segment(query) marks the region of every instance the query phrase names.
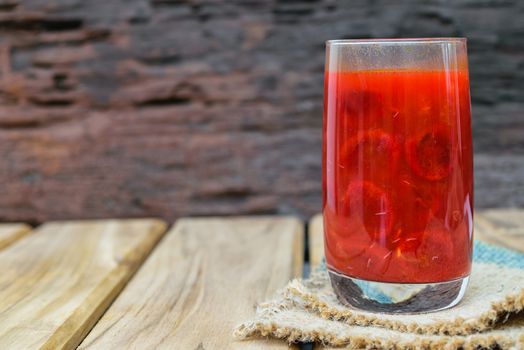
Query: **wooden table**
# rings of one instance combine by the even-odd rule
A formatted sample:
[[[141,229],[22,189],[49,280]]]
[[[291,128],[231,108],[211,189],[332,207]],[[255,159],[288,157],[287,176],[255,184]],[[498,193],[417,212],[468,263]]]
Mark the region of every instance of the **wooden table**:
[[[304,261],[305,223],[293,217],[246,217],[224,218],[181,218],[170,228],[161,220],[145,219],[49,222],[33,229],[23,224],[0,224],[0,349],[153,349],[295,349],[311,347],[306,345],[291,346],[276,340],[235,341],[231,335],[235,325],[253,316],[256,303],[268,298],[291,278],[303,275]],[[476,214],[476,234],[479,238],[524,251],[524,211],[515,209],[482,211]],[[316,215],[308,224],[309,262],[313,267],[321,261],[323,254],[321,218]]]

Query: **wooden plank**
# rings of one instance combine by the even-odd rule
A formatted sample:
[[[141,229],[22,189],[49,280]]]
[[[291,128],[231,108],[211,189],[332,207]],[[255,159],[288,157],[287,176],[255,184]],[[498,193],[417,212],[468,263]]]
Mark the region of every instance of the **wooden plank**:
[[[120,291],[165,231],[165,223],[155,219],[78,221],[46,223],[36,230],[34,234],[0,252],[0,265],[3,269],[0,278],[0,349],[20,349],[33,348],[48,349],[71,349],[76,347]]]
[[[324,257],[324,248],[323,225],[323,219],[322,214],[318,214],[313,216],[309,223],[308,237],[309,245],[309,259],[311,267],[313,268],[319,265]]]
[[[519,250],[524,252],[524,209],[510,208],[505,209],[492,209],[480,211],[475,213],[475,237],[484,241],[504,246],[511,249]]]
[[[26,235],[31,231],[31,227],[28,225],[20,223],[4,223],[0,225],[0,251]]]
[[[179,220],[129,284],[81,344],[79,349],[155,349],[159,348],[188,349],[288,349],[287,344],[274,340],[236,341],[231,337],[234,326],[254,316],[255,304],[271,297],[277,289],[283,287],[290,278],[301,275],[303,262],[303,225],[298,219],[281,217],[255,217],[249,218],[199,218]]]

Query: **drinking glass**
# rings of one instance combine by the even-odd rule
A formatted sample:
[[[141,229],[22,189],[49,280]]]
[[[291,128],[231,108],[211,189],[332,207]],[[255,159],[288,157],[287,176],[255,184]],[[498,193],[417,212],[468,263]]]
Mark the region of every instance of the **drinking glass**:
[[[473,176],[469,86],[466,38],[429,38],[423,39],[334,40],[327,42],[326,52],[323,133],[323,210],[326,262],[332,286],[340,301],[356,308],[372,311],[395,313],[412,313],[439,310],[456,305],[463,297],[471,269],[473,226]]]

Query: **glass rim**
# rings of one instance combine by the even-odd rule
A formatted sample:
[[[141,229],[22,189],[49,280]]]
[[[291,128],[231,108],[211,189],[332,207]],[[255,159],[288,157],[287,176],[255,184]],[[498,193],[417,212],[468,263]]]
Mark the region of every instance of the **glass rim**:
[[[462,37],[437,37],[433,38],[387,38],[365,39],[334,39],[325,41],[326,46],[335,45],[362,45],[385,44],[431,44],[454,43],[466,43],[468,38]]]

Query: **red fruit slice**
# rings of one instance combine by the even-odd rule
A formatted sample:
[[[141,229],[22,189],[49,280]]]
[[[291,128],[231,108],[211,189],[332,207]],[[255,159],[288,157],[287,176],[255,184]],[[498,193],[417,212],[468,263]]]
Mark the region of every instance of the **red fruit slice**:
[[[455,264],[453,251],[454,247],[450,234],[445,228],[433,226],[424,231],[413,232],[397,242],[397,246],[394,251],[388,276],[393,281],[405,281],[425,283],[442,281],[457,277]]]
[[[328,209],[324,210],[325,243],[327,256],[345,263],[347,262],[347,260],[364,252],[371,243],[368,235],[348,225],[347,217],[343,216],[337,216]]]
[[[419,248],[417,252],[418,257],[424,261],[427,265],[433,266],[437,265],[442,266],[443,263],[448,263],[452,262],[454,246],[449,232],[444,229],[437,229],[433,228],[425,231]],[[448,266],[445,268],[453,268]]]
[[[348,265],[348,274],[356,276],[368,280],[373,280],[382,281],[386,273],[391,267],[391,260],[393,252],[385,247],[374,243],[369,246],[364,253],[351,260]]]
[[[344,89],[340,95],[338,110],[343,117],[340,125],[342,129],[350,133],[355,130],[369,129],[380,125],[385,114],[385,110],[383,96],[376,92],[362,89],[360,90],[355,90],[354,87],[350,89]]]
[[[365,170],[374,169],[379,170],[378,174],[385,174],[385,169],[393,170],[400,154],[398,145],[392,137],[386,133],[380,130],[373,130],[369,131],[361,132],[347,140],[344,144],[341,151],[341,162],[351,168],[359,167]]]
[[[391,265],[390,269],[388,271],[388,278],[392,283],[393,281],[400,282],[417,282],[421,272],[421,263],[416,254],[416,250],[420,244],[420,239],[415,239],[416,234],[402,241],[397,243],[397,247],[393,251]]]
[[[341,100],[343,110],[348,113],[354,116],[361,116],[365,117],[374,116],[382,110],[383,106],[383,100],[382,95],[372,91],[366,90],[352,90],[346,92],[343,96]]]
[[[405,146],[406,158],[408,163],[415,174],[428,180],[435,181],[446,178],[450,174],[451,154],[451,141],[449,133],[444,127],[438,127],[433,130],[423,133],[406,141]]]
[[[391,238],[389,234],[391,230],[393,222],[393,208],[389,197],[385,191],[370,182],[364,181],[354,181],[349,185],[344,202],[344,211],[348,218],[348,224],[356,230],[364,230],[374,242],[376,242],[385,247]]]
[[[453,260],[454,266],[454,270],[461,275],[465,275],[469,271],[470,267],[472,250],[472,246],[471,233],[470,231],[472,223],[465,220],[452,232],[454,251]]]
[[[436,196],[431,196],[431,192],[428,189],[427,182],[414,177],[402,176],[395,185],[393,191],[394,196],[392,200],[402,204],[402,210],[397,213],[396,221],[401,229],[401,234],[404,235],[411,232],[424,231],[428,223],[432,208],[433,201]],[[406,200],[407,197],[411,200]]]
[[[414,255],[421,244],[422,237],[417,233],[413,233],[401,236],[392,241],[395,246],[395,252],[398,256],[402,255],[403,256]]]
[[[352,268],[355,264],[355,261],[359,261],[363,259],[367,252],[369,247],[369,242],[365,245],[358,241],[342,240],[333,240],[326,243],[326,261],[328,265],[337,269],[339,272],[350,273]]]
[[[364,158],[385,153],[392,154],[394,150],[394,142],[392,137],[386,133],[380,130],[373,130],[369,131],[361,132],[357,135],[348,139],[343,146],[342,151],[342,155],[347,157],[358,151],[362,156]]]
[[[397,234],[397,238],[392,241],[392,246],[394,263],[394,267],[390,272],[391,277],[401,280],[413,280],[412,274],[415,274],[420,264],[416,253],[421,244],[422,236],[423,232],[414,232],[407,234]]]

